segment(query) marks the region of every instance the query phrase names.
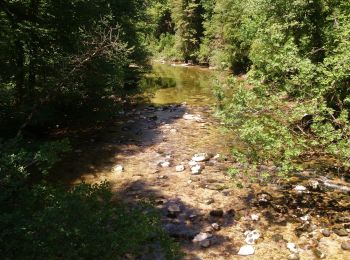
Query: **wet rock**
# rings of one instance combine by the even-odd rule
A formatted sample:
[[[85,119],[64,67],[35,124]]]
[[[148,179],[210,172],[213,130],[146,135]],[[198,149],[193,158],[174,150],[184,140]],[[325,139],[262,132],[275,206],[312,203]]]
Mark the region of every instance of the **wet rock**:
[[[222,209],[218,209],[214,210],[211,210],[209,214],[211,215],[209,216],[216,217],[223,217],[224,212],[223,211]]]
[[[287,259],[290,260],[299,260],[300,258],[298,254],[294,253],[292,254],[290,254]]]
[[[185,170],[185,166],[183,165],[177,165],[175,168],[176,172],[181,172]]]
[[[323,236],[328,237],[331,235],[331,231],[327,229],[323,229],[321,232]]]
[[[198,164],[199,165],[196,165],[192,167],[191,168],[191,172],[193,175],[200,174],[202,171],[204,167]]]
[[[115,165],[113,168],[113,172],[116,173],[120,173],[124,171],[124,167],[121,165]]]
[[[203,202],[207,205],[211,205],[210,204],[214,203],[214,199],[212,198],[208,198],[210,199],[207,199]]]
[[[205,153],[197,153],[199,154],[195,154],[192,158],[192,161],[197,162],[201,162],[208,161],[210,158],[209,154]]]
[[[337,229],[333,229],[334,233],[338,235],[339,236],[348,236],[348,234],[347,230],[343,229],[344,228],[341,228]]]
[[[298,250],[295,244],[296,243],[287,243],[287,245],[286,245],[290,252],[294,253],[298,253]]]
[[[350,240],[346,241],[343,241],[341,244],[341,248],[344,250],[350,251]]]
[[[279,234],[275,234],[271,236],[271,239],[275,242],[285,241],[284,240],[284,239],[283,235]]]
[[[239,250],[238,255],[244,256],[253,255],[255,251],[254,247],[250,245],[246,245],[242,246]]]
[[[257,230],[252,230],[254,231],[249,231],[245,232],[246,237],[245,241],[248,245],[252,245],[255,244],[256,240],[257,240],[261,237],[261,233]]]

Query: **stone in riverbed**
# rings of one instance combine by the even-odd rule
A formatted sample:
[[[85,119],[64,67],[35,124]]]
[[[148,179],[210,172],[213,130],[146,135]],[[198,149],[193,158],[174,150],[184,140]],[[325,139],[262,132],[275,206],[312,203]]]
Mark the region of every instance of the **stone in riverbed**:
[[[217,223],[212,223],[211,225],[213,229],[217,231],[220,230],[220,225]]]
[[[348,236],[348,234],[347,230],[346,230],[342,228],[338,229],[335,229],[333,230],[335,234],[337,234],[339,236]]]
[[[208,233],[204,233],[202,232],[195,236],[193,240],[192,241],[193,243],[197,243],[198,244],[202,247],[205,247],[206,248],[210,246],[210,240],[209,240],[212,236],[212,234]]]
[[[350,251],[350,240],[346,241],[343,241],[341,244],[341,248],[344,250]]]
[[[323,236],[328,237],[332,234],[331,233],[328,229],[323,229],[321,232]]]
[[[294,190],[298,192],[299,193],[306,192],[307,190],[307,188],[301,185],[296,185],[294,188]]]
[[[174,203],[172,204],[171,204],[167,207],[168,213],[168,215],[166,216],[173,218],[175,218],[181,211],[180,206]]]
[[[206,161],[210,159],[210,156],[206,153],[197,153],[199,154],[195,154],[192,158],[192,161],[198,162],[202,162]]]
[[[200,174],[202,171],[204,167],[198,164],[199,165],[196,165],[192,167],[191,166],[191,170],[192,174],[197,175],[195,174]]]
[[[255,244],[256,240],[257,240],[261,237],[261,233],[257,230],[252,230],[254,231],[249,231],[245,232],[246,237],[245,242],[250,245],[251,245]]]
[[[113,172],[116,173],[120,173],[124,171],[124,167],[121,165],[115,165],[113,168]]]
[[[296,243],[287,243],[287,245],[286,245],[289,250],[293,253],[298,253],[298,250],[295,244]]]
[[[185,170],[185,166],[183,165],[178,165],[175,167],[177,173],[178,172],[183,172]]]
[[[207,205],[211,205],[210,204],[214,203],[214,199],[213,198],[209,198],[207,199],[203,202]]]
[[[242,246],[239,250],[238,255],[244,256],[253,255],[255,251],[254,247],[250,245],[246,245]]]

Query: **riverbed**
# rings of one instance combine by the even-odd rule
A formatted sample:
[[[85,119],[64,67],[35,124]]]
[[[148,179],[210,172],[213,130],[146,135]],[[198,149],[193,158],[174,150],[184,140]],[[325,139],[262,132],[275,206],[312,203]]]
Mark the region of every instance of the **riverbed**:
[[[273,176],[275,169],[263,167],[257,169],[253,177],[245,175],[245,166],[238,164],[231,155],[230,150],[238,144],[235,136],[214,117],[216,107],[213,89],[218,72],[192,66],[161,64],[155,63],[152,71],[145,75],[140,84],[145,90],[144,96],[146,101],[118,114],[111,125],[90,137],[75,148],[75,155],[62,167],[71,173],[65,177],[65,181],[73,184],[83,181],[90,183],[105,181],[111,182],[115,196],[131,205],[136,202],[145,201],[151,202],[161,212],[163,225],[170,235],[179,241],[186,255],[186,259],[239,259],[244,256],[238,256],[240,249],[247,244],[255,251],[245,259],[298,259],[318,259],[324,256],[328,259],[350,259],[350,252],[341,248],[341,244],[349,240],[350,207],[349,192],[325,187],[319,177],[305,172],[290,179],[272,182],[254,181],[261,172],[270,171]],[[247,232],[256,230],[259,236],[254,243],[246,243]],[[347,182],[334,178],[333,183],[348,187]],[[230,168],[237,169],[239,173],[234,176],[227,173]],[[204,240],[193,239],[200,233],[206,234]],[[196,161],[196,154],[205,156],[204,160]],[[288,243],[294,243],[295,249],[287,248]],[[198,172],[192,171],[196,165]]]

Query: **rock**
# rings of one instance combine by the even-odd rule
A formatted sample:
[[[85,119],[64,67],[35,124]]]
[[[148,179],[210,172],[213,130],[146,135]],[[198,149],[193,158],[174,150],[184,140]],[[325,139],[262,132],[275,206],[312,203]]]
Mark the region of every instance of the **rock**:
[[[275,242],[285,241],[284,240],[284,239],[283,235],[279,234],[275,234],[271,236],[271,239]]]
[[[242,246],[239,250],[238,255],[244,256],[253,255],[255,251],[254,247],[250,245],[246,245]]]
[[[160,166],[164,168],[169,167],[171,166],[169,165],[171,165],[169,161],[164,161],[160,163]]]
[[[347,230],[343,229],[344,228],[341,228],[337,229],[333,229],[334,233],[338,235],[339,236],[348,236],[348,234]]]
[[[192,158],[192,161],[198,162],[202,162],[206,161],[210,159],[210,156],[206,153],[197,153],[199,154],[195,154]]]
[[[191,214],[189,217],[190,220],[192,221],[196,219],[197,217],[197,215],[195,214]]]
[[[192,241],[195,243],[201,242],[208,239],[212,237],[212,234],[208,233],[204,233],[202,232],[198,234],[197,234]]]
[[[214,199],[212,198],[208,198],[210,199],[207,199],[203,202],[207,205],[211,205],[210,204],[214,203]]]
[[[307,183],[309,184],[307,185],[311,190],[315,191],[319,191],[321,190],[320,183],[316,180],[311,180]]]
[[[261,237],[261,233],[257,230],[252,230],[254,231],[249,231],[245,232],[246,237],[245,241],[248,245],[252,245],[255,244],[256,240],[257,240]]]
[[[331,231],[327,229],[323,229],[321,232],[323,236],[328,237],[331,235]]]
[[[300,258],[298,254],[294,253],[292,254],[290,254],[287,259],[290,260],[299,260]]]
[[[211,215],[209,216],[216,217],[223,217],[224,212],[222,211],[224,210],[218,209],[216,210],[211,210],[209,214]]]
[[[206,239],[200,242],[200,246],[204,248],[208,248],[210,245],[211,244],[209,239]]]
[[[298,250],[295,244],[293,243],[287,243],[287,245],[286,245],[289,250],[293,253],[298,253]]]
[[[123,172],[124,171],[124,167],[121,165],[117,165],[113,167],[113,172],[118,173]]]
[[[299,218],[303,221],[309,221],[311,219],[310,215],[306,215]]]
[[[344,250],[350,251],[350,240],[346,240],[348,241],[343,241],[341,244],[341,248]]]
[[[214,230],[216,231],[220,230],[220,225],[217,223],[212,223],[211,225]]]
[[[204,167],[200,165],[196,165],[192,167],[191,166],[191,170],[192,174],[197,175],[195,174],[200,174],[202,171]]]
[[[300,193],[307,191],[307,188],[301,185],[296,185],[293,190],[294,190]]]
[[[272,196],[269,194],[265,192],[260,192],[262,193],[257,194],[257,199],[259,206],[265,207],[269,205],[270,205],[270,204],[272,200]]]
[[[183,115],[183,119],[188,120],[198,121],[202,121],[202,119],[200,115],[195,115],[186,113]]]
[[[176,171],[177,172],[181,172],[185,170],[185,166],[183,165],[178,165],[175,167]]]
[[[254,221],[258,221],[260,217],[258,216],[260,215],[255,214],[251,214],[251,220]]]

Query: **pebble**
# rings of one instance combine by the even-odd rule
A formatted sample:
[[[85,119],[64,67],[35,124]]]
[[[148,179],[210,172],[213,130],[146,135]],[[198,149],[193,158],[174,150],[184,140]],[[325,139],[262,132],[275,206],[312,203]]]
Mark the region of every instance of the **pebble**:
[[[294,188],[294,190],[301,193],[302,192],[307,191],[307,188],[301,185],[296,185]]]
[[[223,210],[219,209],[215,210],[211,210],[209,214],[211,215],[209,216],[216,217],[223,217],[223,212],[224,214]]]
[[[314,252],[316,256],[320,259],[325,259],[326,257],[326,255],[318,249],[314,249],[316,250]]]
[[[166,167],[170,167],[170,162],[169,161],[165,161],[160,163],[161,167],[166,168]]]
[[[249,231],[245,232],[246,237],[245,241],[248,245],[252,245],[255,244],[256,240],[257,240],[261,237],[261,233],[257,230],[252,230],[254,231]]]
[[[214,228],[213,229],[217,231],[220,230],[220,225],[217,223],[213,223],[210,225]]]
[[[350,240],[346,241],[343,241],[341,244],[341,248],[344,250],[350,251]]]
[[[295,244],[293,243],[287,243],[287,245],[286,245],[289,250],[293,253],[298,253],[298,250]]]
[[[255,250],[253,246],[249,245],[246,245],[242,246],[239,250],[238,255],[245,256],[246,256],[254,254]]]
[[[258,214],[252,214],[251,216],[251,220],[254,221],[258,221],[259,219],[260,218]]]
[[[328,237],[332,234],[331,233],[328,229],[323,229],[321,232],[323,236]]]
[[[189,163],[189,166],[193,166],[197,165],[197,162],[190,160],[192,161],[189,161],[188,165]]]
[[[299,218],[303,221],[309,221],[311,219],[310,215],[306,215]]]
[[[185,170],[185,166],[183,165],[178,165],[174,168],[176,168],[176,172],[181,172]]]
[[[197,234],[192,241],[192,242],[197,243],[201,244],[199,245],[203,247],[208,247],[210,246],[210,242],[209,238],[213,237],[211,236],[213,235],[209,233],[205,233],[201,232],[202,233]]]
[[[200,165],[196,165],[192,167],[191,166],[191,170],[192,174],[197,175],[195,174],[200,174],[202,172],[203,168],[204,167]]]
[[[348,232],[346,230],[342,228],[338,229],[335,229],[333,230],[335,234],[337,234],[339,236],[348,236]]]
[[[124,171],[124,167],[121,165],[117,165],[113,167],[113,172],[118,173],[123,172]]]
[[[196,154],[192,157],[192,161],[198,162],[202,162],[206,161],[210,159],[210,156],[206,153],[198,153],[200,154]]]

